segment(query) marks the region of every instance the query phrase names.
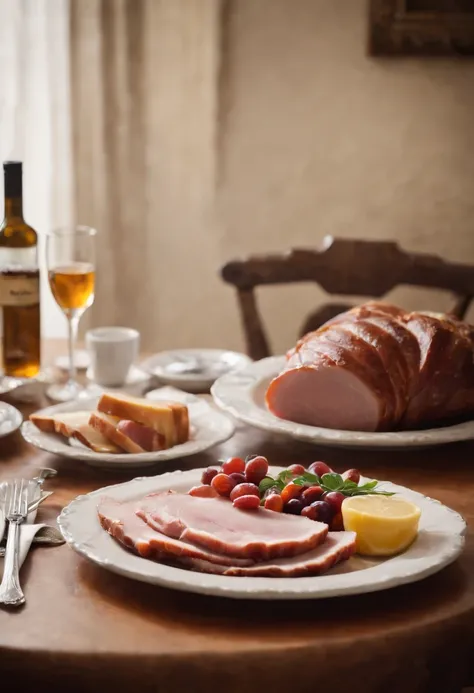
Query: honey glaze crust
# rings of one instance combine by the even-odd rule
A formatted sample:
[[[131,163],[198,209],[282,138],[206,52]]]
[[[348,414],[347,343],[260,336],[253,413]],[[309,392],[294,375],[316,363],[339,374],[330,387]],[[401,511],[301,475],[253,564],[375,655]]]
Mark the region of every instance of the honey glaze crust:
[[[419,314],[412,314],[407,317],[407,326],[418,339],[421,351],[420,371],[418,387],[409,404],[404,420],[404,425],[409,428],[436,423],[449,422],[470,418],[474,410],[474,399],[472,393],[472,387],[474,380],[473,344],[468,336],[467,327],[459,329],[452,320]]]
[[[349,311],[299,340],[294,350],[289,352],[285,374],[285,386],[279,396],[280,383],[277,378],[268,389],[267,403],[271,411],[282,418],[310,425],[349,430],[357,418],[349,415],[347,421],[340,415],[334,418],[333,426],[325,417],[323,425],[318,413],[313,420],[305,414],[305,421],[298,419],[298,409],[290,403],[285,404],[284,397],[300,398],[307,395],[301,389],[301,378],[295,378],[294,392],[288,385],[292,368],[304,365],[319,370],[327,366],[321,362],[320,354],[329,359],[333,367],[345,369],[360,378],[380,401],[380,420],[377,426],[359,430],[414,430],[452,424],[469,419],[474,412],[474,327],[448,316],[420,313],[407,313],[390,305],[386,311],[379,304],[373,302]],[[347,400],[341,395],[347,409]],[[290,416],[285,415],[285,411],[292,412]]]
[[[391,363],[385,363],[380,349],[375,346],[373,342],[366,338],[363,329],[353,329],[354,323],[346,323],[342,322],[330,327],[321,334],[321,341],[331,343],[343,348],[345,363],[376,393],[383,405],[383,426],[393,426],[398,420],[404,408],[405,398],[403,390],[405,383],[398,381],[394,373],[397,362],[394,357]],[[356,362],[357,366],[351,365]]]

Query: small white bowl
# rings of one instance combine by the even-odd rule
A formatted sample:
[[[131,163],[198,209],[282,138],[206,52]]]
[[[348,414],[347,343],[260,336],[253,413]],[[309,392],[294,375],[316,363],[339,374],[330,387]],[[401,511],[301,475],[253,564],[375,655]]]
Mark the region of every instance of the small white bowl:
[[[148,373],[158,378],[160,382],[172,385],[191,392],[203,392],[208,390],[219,377],[228,373],[237,371],[251,363],[251,359],[246,355],[236,352],[218,349],[181,349],[161,352],[150,357],[141,363],[140,367]]]

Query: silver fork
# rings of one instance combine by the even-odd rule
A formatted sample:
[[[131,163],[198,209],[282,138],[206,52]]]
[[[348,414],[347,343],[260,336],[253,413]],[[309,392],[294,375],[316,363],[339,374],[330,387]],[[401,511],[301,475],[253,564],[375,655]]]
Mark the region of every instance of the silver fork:
[[[15,606],[19,606],[25,602],[25,598],[20,586],[19,575],[19,542],[20,526],[26,519],[28,510],[27,503],[27,497],[25,491],[24,480],[19,481],[17,480],[7,486],[5,500],[6,518],[9,524],[8,534],[5,558],[3,578],[0,587],[0,603]]]

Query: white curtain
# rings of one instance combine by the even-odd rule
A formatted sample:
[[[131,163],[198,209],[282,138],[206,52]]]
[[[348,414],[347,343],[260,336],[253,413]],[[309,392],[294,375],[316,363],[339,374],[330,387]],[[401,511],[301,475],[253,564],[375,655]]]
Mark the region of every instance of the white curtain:
[[[76,0],[71,3],[71,57],[76,210],[83,223],[98,227],[98,249],[96,299],[89,317],[92,324],[118,324],[136,327],[141,333],[143,349],[156,350],[174,347],[219,345],[224,330],[215,316],[215,296],[223,293],[223,287],[217,272],[219,265],[218,248],[220,233],[215,217],[221,0]]]
[[[71,222],[73,217],[71,138],[69,39],[69,0],[0,0],[0,160],[14,159],[23,161],[24,212],[26,221],[40,233],[40,263],[44,260],[42,235],[50,229]],[[42,333],[49,337],[63,336],[66,331],[64,318],[51,297],[43,265],[42,306]],[[3,170],[0,176],[0,194],[3,201]]]

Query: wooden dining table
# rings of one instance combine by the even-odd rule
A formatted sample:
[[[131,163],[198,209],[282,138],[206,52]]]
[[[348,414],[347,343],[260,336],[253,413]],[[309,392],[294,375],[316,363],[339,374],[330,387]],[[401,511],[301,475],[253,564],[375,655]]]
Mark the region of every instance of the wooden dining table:
[[[265,454],[272,465],[308,464],[317,459],[326,460],[337,472],[356,466],[367,476],[408,486],[440,501],[460,512],[469,523],[464,553],[455,563],[426,580],[382,592],[327,600],[266,602],[225,599],[174,591],[126,579],[94,565],[74,552],[68,545],[32,548],[20,573],[27,603],[19,609],[0,608],[0,681],[16,681],[14,691],[100,691],[104,693],[205,693],[221,691],[228,693],[300,693],[352,691],[363,693],[457,693],[474,679],[474,444],[466,443],[419,450],[378,451],[324,449],[282,438],[239,424],[232,439],[206,453],[160,464],[139,474],[152,476],[167,471],[215,465],[219,459],[234,455]],[[76,496],[138,476],[136,472],[115,472],[89,467],[85,463],[40,452],[25,442],[19,432],[0,440],[0,480],[22,475],[32,478],[39,467],[54,467],[59,474],[45,483],[54,493],[39,510],[39,519],[54,525],[59,512]],[[47,402],[19,405],[25,416]]]

